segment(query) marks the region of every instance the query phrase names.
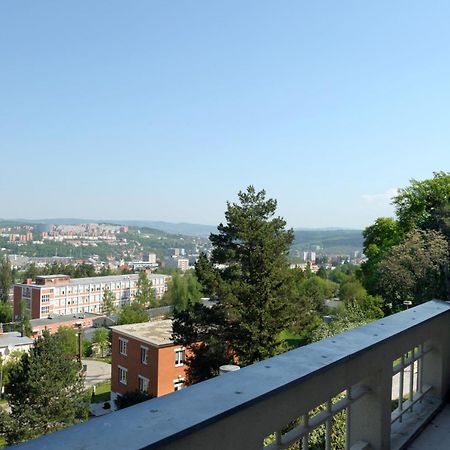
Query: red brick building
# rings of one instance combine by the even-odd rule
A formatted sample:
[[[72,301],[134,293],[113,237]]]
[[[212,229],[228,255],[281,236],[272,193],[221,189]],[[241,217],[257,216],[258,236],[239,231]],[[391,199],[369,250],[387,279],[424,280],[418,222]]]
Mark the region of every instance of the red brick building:
[[[141,390],[155,396],[161,396],[183,388],[185,379],[185,350],[182,346],[174,345],[171,337],[172,333],[172,320],[156,320],[148,322],[111,327],[112,333],[111,400],[114,401],[118,396],[130,391]]]

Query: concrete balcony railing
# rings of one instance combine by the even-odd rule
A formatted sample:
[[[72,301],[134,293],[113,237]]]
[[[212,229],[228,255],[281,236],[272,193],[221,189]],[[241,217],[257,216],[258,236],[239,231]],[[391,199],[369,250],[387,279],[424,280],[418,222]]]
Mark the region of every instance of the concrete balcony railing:
[[[334,415],[345,410],[345,437],[347,449],[400,449],[441,406],[445,400],[450,386],[450,304],[442,301],[431,301],[419,306],[311,345],[306,346],[166,396],[155,399],[21,445],[23,449],[67,450],[84,449],[204,449],[208,450],[243,449],[285,449],[297,443],[296,448],[308,449],[308,437],[315,428],[322,427],[326,438],[324,448],[331,449],[336,447],[331,440]],[[399,395],[398,407],[392,409],[393,377],[399,380],[393,391]]]

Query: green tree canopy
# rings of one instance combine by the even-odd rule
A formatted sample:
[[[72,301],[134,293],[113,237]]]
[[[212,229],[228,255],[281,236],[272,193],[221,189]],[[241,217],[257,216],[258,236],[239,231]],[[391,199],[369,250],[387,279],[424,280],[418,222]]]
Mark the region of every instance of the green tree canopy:
[[[117,308],[116,303],[115,305],[116,299],[115,294],[111,291],[105,289],[103,293],[103,312],[108,316],[116,312]]]
[[[183,274],[174,273],[168,287],[168,291],[165,293],[164,300],[167,304],[171,304],[175,310],[181,310],[186,309],[187,305],[190,303],[198,302],[202,296],[202,288],[197,279],[196,275],[191,272],[187,272]]]
[[[440,232],[434,231],[412,230],[407,236],[406,240],[402,243],[393,247],[380,263],[378,281],[380,290],[385,300],[392,304],[395,310],[403,308],[403,301],[410,301],[415,304],[435,298],[447,298],[447,288],[446,284],[449,267],[449,248],[446,239]]]
[[[141,271],[138,276],[137,289],[135,300],[141,304],[145,307],[156,307],[156,296],[155,291],[152,286],[152,284],[147,275],[146,271]]]
[[[7,303],[9,302],[10,290],[12,286],[12,282],[13,282],[11,265],[8,257],[4,255],[4,257],[0,259],[0,302]]]
[[[104,354],[105,350],[109,348],[110,344],[109,330],[107,328],[101,327],[95,329],[94,335],[92,340],[92,344],[97,344],[100,349],[101,353],[101,357],[104,357]]]
[[[423,229],[433,229],[437,231],[444,231],[441,227],[445,223],[448,218],[448,214],[450,205],[450,173],[442,172],[434,172],[433,178],[421,181],[411,180],[410,186],[399,190],[398,194],[394,197],[393,202],[396,208],[396,213],[399,223],[405,231],[409,231],[416,227]]]
[[[59,340],[59,343],[61,347],[63,352],[68,356],[74,359],[78,353],[77,330],[70,326],[59,326],[57,332],[57,336]]]
[[[145,322],[149,320],[148,314],[145,308],[141,303],[137,302],[133,302],[132,304],[126,305],[120,309],[117,324],[120,325],[136,323]]]
[[[436,172],[431,179],[420,181],[412,179],[409,186],[399,190],[393,201],[396,208],[396,220],[392,219],[380,218],[364,231],[364,251],[369,260],[362,266],[364,285],[371,294],[381,294],[389,304],[394,305],[394,309],[399,308],[403,301],[422,302],[434,295],[444,299],[450,298],[450,277],[447,257],[444,249],[445,243],[449,248],[450,242],[450,173]],[[440,256],[446,259],[439,262],[431,259]],[[430,259],[426,262],[426,254],[430,251]],[[428,278],[423,278],[424,272]]]
[[[2,409],[0,415],[1,431],[5,434],[8,444],[24,441],[55,431],[86,419],[89,400],[85,392],[80,363],[67,355],[64,350],[61,339],[59,334],[51,335],[45,331],[42,336],[37,339],[29,354],[25,352],[21,357],[20,362],[9,370],[9,382],[6,388],[6,395],[10,409],[10,413]]]
[[[185,345],[193,343],[187,341],[195,335],[185,329],[202,330],[203,344],[202,350],[213,352],[212,348],[217,340],[226,344],[236,356],[240,365],[246,365],[272,356],[280,352],[283,347],[278,338],[280,331],[285,328],[289,320],[292,286],[292,277],[289,271],[288,258],[289,249],[294,237],[292,230],[286,230],[286,222],[280,217],[275,217],[277,202],[272,199],[266,199],[265,191],[256,192],[253,186],[249,186],[246,191],[238,193],[239,203],[227,203],[227,209],[225,213],[226,223],[218,225],[218,233],[209,235],[213,248],[210,262],[203,256],[196,266],[196,274],[206,294],[210,294],[216,303],[211,309],[197,305],[197,314],[193,317],[186,315],[175,315],[174,328],[174,338]],[[219,346],[223,359],[227,359],[224,348]],[[191,360],[189,368],[195,366]]]

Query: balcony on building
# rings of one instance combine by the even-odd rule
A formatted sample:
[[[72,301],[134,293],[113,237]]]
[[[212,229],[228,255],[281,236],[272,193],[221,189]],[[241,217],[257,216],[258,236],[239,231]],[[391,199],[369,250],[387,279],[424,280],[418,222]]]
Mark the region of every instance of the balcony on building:
[[[18,446],[24,449],[66,450],[85,449],[155,449],[174,450],[204,449],[208,450],[305,449],[312,447],[311,436],[319,428],[324,436],[323,449],[335,449],[333,424],[335,415],[345,416],[343,421],[345,448],[352,450],[374,449],[427,448],[426,444],[438,439],[443,446],[430,448],[450,448],[436,433],[436,425],[430,429],[429,421],[443,421],[450,429],[450,416],[445,409],[450,386],[450,303],[435,300],[307,346],[300,348],[190,387],[37,439]]]

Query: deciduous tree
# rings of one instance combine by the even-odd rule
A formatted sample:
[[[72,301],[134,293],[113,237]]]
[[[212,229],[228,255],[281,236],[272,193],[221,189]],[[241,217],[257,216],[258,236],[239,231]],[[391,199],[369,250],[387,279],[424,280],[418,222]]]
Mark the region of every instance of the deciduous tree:
[[[135,300],[141,304],[145,307],[156,307],[156,299],[155,290],[153,289],[151,281],[149,280],[146,271],[141,271],[138,276],[137,289]]]

